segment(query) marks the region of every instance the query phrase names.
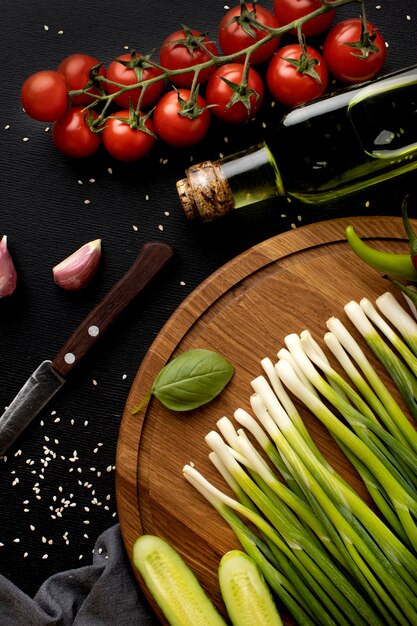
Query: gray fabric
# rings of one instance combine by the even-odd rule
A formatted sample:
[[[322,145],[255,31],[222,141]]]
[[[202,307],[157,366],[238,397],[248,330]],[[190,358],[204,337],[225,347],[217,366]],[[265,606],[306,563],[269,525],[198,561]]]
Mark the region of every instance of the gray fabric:
[[[115,525],[103,533],[98,539],[95,546],[92,565],[55,574],[43,583],[34,598],[29,597],[7,579],[0,575],[0,626],[154,626],[160,623],[152,614],[131,570],[123,545],[119,525]]]

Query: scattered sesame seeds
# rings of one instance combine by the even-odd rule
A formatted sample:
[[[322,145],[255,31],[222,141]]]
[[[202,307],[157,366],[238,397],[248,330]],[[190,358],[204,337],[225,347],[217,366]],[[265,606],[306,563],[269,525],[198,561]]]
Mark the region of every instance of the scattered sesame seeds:
[[[63,30],[59,30],[58,33],[60,35],[64,34],[64,31]]]
[[[47,31],[49,31],[49,26],[45,24],[44,26],[44,30]]]
[[[162,231],[164,230],[164,226],[161,224],[159,224],[158,227],[159,230]]]
[[[23,137],[23,142],[28,142],[29,141],[29,137]]]
[[[88,199],[85,199],[84,202],[85,205],[88,205],[92,202]]]
[[[110,166],[108,169],[107,167],[107,171],[110,175],[113,174],[113,170]]]
[[[4,128],[6,130],[8,130],[10,127],[9,123],[8,125],[7,123]]]
[[[138,226],[136,225],[132,225],[133,230],[136,232],[138,231]]]

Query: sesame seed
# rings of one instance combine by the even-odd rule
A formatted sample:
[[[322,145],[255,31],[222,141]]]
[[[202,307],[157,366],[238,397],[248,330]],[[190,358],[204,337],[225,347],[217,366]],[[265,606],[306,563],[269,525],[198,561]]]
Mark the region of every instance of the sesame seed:
[[[84,202],[85,205],[88,205],[92,202],[88,199],[85,199]]]
[[[110,166],[107,170],[107,171],[109,174],[113,174],[113,171],[111,167]]]
[[[45,23],[44,28],[44,30],[47,31],[49,30],[49,25],[48,27]]]
[[[48,558],[48,554],[44,554],[42,557],[43,561],[44,560]]]
[[[133,230],[136,232],[138,231],[138,226],[136,225],[132,225]]]

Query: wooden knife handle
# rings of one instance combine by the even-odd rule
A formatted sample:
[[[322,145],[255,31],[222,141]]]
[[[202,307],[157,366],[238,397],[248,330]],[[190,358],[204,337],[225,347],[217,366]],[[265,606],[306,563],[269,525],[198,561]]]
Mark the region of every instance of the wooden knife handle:
[[[53,367],[61,376],[66,377],[74,367],[91,348],[110,325],[136,296],[145,288],[173,257],[173,246],[160,242],[151,242],[144,245],[135,261],[127,272],[114,286],[77,328],[51,363]]]

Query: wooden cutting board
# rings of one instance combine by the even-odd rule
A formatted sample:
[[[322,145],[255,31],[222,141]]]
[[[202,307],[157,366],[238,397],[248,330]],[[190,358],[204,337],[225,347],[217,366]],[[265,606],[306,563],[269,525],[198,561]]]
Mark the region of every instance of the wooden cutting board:
[[[250,411],[250,381],[261,373],[260,359],[267,356],[274,360],[286,334],[308,328],[319,342],[326,331],[325,321],[334,314],[350,327],[342,307],[350,300],[365,296],[371,299],[390,289],[390,284],[355,256],[346,242],[344,232],[346,224],[353,223],[359,235],[377,247],[396,252],[408,252],[408,246],[400,219],[388,217],[363,217],[322,222],[278,235],[250,249],[218,270],[193,291],[167,322],[145,357],[134,380],[123,415],[117,451],[116,484],[119,518],[127,551],[130,557],[135,539],[142,533],[158,534],[169,541],[183,556],[221,610],[223,610],[217,580],[217,568],[220,558],[227,550],[239,546],[232,532],[217,514],[182,476],[182,467],[191,461],[205,476],[220,486],[224,485],[207,459],[208,451],[204,438],[223,414],[233,419],[233,411],[240,406]],[[154,398],[136,416],[131,413],[151,387],[155,376],[169,360],[188,349],[197,347],[214,350],[222,354],[234,364],[236,372],[231,382],[218,398],[202,408],[189,413],[178,414],[168,411]],[[324,453],[366,499],[363,486],[329,436],[311,415],[300,408],[306,423]],[[163,618],[154,607],[162,622]]]

